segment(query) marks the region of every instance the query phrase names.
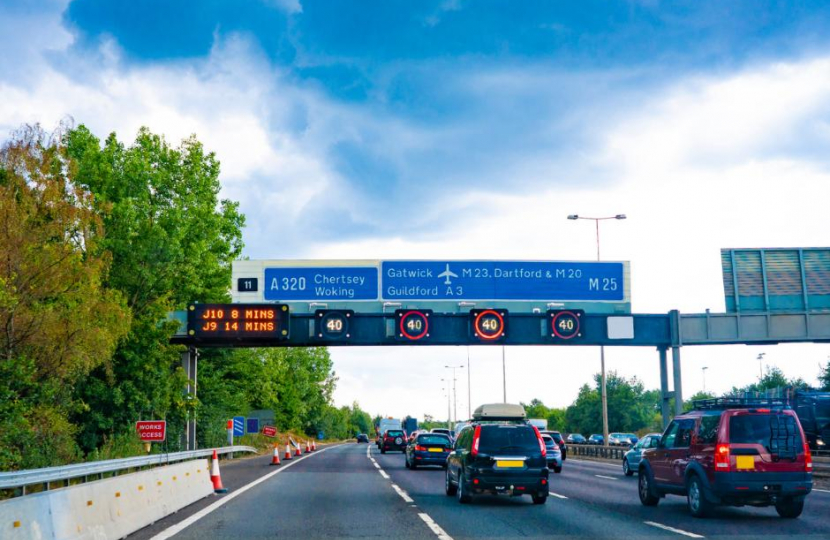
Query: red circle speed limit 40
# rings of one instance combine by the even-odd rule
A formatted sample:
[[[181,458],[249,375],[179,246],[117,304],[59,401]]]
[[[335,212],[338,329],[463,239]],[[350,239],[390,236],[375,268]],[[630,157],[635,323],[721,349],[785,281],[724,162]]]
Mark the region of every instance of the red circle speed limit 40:
[[[429,318],[431,314],[431,310],[396,310],[395,315],[396,315],[397,329],[396,335],[397,339],[411,341],[419,341],[429,338]]]
[[[482,342],[489,343],[497,342],[505,338],[507,334],[507,310],[486,309],[484,310],[471,310],[470,314],[471,318],[471,332],[475,338]]]

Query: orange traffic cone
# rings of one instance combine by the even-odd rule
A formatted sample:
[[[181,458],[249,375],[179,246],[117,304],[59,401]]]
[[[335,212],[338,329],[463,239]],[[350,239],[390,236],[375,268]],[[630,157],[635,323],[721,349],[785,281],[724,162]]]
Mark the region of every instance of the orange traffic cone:
[[[296,447],[294,456],[301,456],[301,450],[299,444]]]
[[[223,487],[221,480],[219,468],[219,462],[216,449],[215,448],[213,452],[211,472],[210,477],[213,484],[215,493],[225,493],[229,490]]]
[[[311,449],[312,451],[316,451],[316,445],[315,441],[312,440],[312,441],[311,445],[312,443]]]
[[[307,454],[311,452],[310,444],[308,440],[306,443],[305,449],[305,453]]]
[[[278,446],[279,445],[275,444],[274,449],[272,461],[269,465],[280,465],[281,463],[279,456],[279,451]]]
[[[286,445],[286,450],[284,459],[287,460],[291,460],[292,458],[290,447],[287,443]]]

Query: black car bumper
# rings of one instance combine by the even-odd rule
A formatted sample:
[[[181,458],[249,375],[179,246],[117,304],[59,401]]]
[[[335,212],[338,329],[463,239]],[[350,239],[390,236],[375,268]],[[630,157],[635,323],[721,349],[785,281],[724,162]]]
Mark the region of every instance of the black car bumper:
[[[430,452],[416,451],[412,453],[412,461],[418,465],[438,465],[445,466],[449,452]]]
[[[489,492],[494,493],[502,493],[515,495],[543,493],[547,493],[549,489],[548,483],[549,469],[543,469],[530,469],[519,472],[508,473],[476,472],[471,473],[467,485],[472,492],[477,493]]]
[[[713,503],[728,504],[768,505],[784,499],[802,498],[812,491],[812,473],[750,473],[742,472],[726,473],[716,473],[715,479],[710,486],[708,494]]]

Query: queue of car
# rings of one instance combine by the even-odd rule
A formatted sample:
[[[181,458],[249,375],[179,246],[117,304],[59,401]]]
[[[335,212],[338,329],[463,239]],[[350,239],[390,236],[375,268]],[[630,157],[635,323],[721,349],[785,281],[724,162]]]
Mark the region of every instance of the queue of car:
[[[782,518],[796,518],[802,513],[805,498],[812,490],[812,457],[808,440],[796,414],[791,408],[774,404],[766,406],[757,399],[719,398],[695,402],[693,411],[676,416],[663,433],[649,433],[640,438],[631,433],[609,432],[609,445],[629,447],[622,457],[622,471],[626,478],[638,473],[638,496],[642,505],[653,508],[667,495],[685,496],[690,513],[697,518],[709,515],[716,506],[773,506]],[[396,450],[404,452],[406,468],[414,470],[428,465],[445,469],[445,491],[448,496],[456,496],[460,503],[469,503],[474,496],[485,493],[514,496],[530,495],[534,504],[544,504],[548,496],[549,472],[560,473],[567,454],[567,444],[603,444],[603,435],[593,434],[589,438],[572,433],[564,437],[557,431],[541,430],[526,421],[524,409],[521,405],[494,404],[478,407],[471,422],[459,426],[458,433],[442,428],[415,431],[408,436],[401,429],[387,429],[379,438],[381,453]],[[365,434],[358,434],[358,442],[369,442]]]

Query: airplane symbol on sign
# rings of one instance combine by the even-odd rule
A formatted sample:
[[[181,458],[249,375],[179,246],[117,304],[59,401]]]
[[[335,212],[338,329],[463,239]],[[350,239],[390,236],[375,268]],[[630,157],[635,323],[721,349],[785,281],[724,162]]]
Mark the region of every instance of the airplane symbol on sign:
[[[447,285],[451,285],[452,283],[450,279],[452,277],[458,278],[458,275],[452,272],[449,267],[449,264],[446,265],[446,270],[438,275],[439,278],[444,277],[445,279],[444,284]]]

